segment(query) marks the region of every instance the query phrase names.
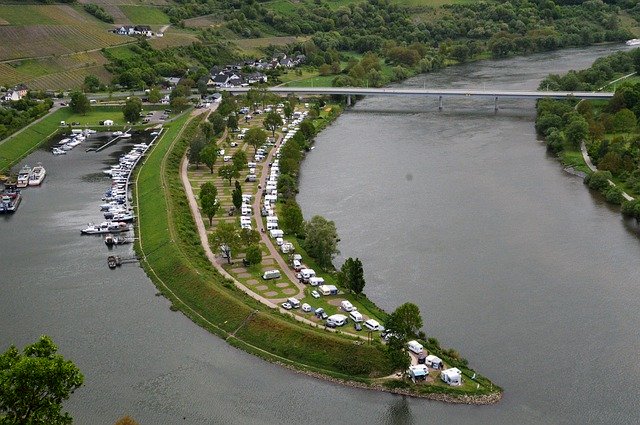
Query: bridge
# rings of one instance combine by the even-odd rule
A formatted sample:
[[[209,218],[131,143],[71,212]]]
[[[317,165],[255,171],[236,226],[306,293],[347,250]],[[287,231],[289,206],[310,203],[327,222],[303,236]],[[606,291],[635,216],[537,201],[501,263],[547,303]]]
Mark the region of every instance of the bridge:
[[[351,105],[351,96],[364,96],[368,95],[381,96],[409,96],[438,97],[440,110],[443,106],[443,97],[480,97],[494,99],[495,109],[498,110],[498,98],[531,99],[549,98],[554,99],[589,99],[598,100],[613,98],[614,92],[582,92],[560,91],[523,91],[488,89],[479,90],[473,89],[438,89],[416,88],[377,88],[355,87],[270,87],[265,89],[269,92],[285,95],[289,94],[306,95],[347,95],[347,105]],[[223,88],[230,93],[245,93],[251,89],[248,87]]]

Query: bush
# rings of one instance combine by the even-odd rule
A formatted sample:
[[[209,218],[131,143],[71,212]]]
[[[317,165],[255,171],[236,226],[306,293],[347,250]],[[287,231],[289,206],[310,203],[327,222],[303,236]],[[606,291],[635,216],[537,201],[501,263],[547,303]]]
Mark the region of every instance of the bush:
[[[602,192],[610,187],[608,180],[612,179],[612,174],[608,171],[596,171],[585,178],[584,182],[592,189]]]
[[[604,193],[606,201],[610,203],[619,205],[623,202],[624,198],[622,194],[624,192],[619,187],[615,186],[610,186]]]
[[[262,253],[258,245],[250,245],[246,250],[246,258],[245,256],[246,261],[250,264],[260,264],[262,260]]]

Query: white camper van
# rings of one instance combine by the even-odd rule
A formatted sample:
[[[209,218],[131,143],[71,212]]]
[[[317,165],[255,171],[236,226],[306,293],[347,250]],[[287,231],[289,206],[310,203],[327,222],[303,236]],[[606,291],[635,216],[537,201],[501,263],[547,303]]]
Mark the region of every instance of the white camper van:
[[[281,277],[280,271],[278,270],[269,270],[265,271],[262,277],[264,280],[277,279]]]
[[[342,326],[346,324],[347,322],[347,317],[341,314],[336,314],[329,316],[327,319],[327,324],[331,323],[335,325],[336,326]]]
[[[408,349],[412,352],[416,354],[421,354],[423,351],[423,346],[418,342],[414,340],[410,340],[407,344]]]
[[[354,322],[358,323],[363,321],[363,317],[361,313],[357,311],[351,311],[349,315],[349,316]]]
[[[350,312],[356,310],[352,304],[347,300],[343,300],[341,303],[341,307],[343,311]]]

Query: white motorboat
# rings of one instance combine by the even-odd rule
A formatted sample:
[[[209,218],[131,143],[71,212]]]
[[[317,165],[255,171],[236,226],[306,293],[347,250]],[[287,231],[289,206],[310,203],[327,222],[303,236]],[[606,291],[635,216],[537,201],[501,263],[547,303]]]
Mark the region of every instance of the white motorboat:
[[[122,136],[123,132],[121,131],[114,131],[116,132],[112,132],[112,136]]]
[[[46,171],[44,167],[43,167],[41,163],[38,163],[38,165],[34,167],[29,178],[28,186],[36,186],[40,185],[46,176]]]
[[[55,155],[63,155],[67,153],[65,150],[55,147],[52,149],[52,153]]]
[[[121,138],[130,138],[133,136],[129,133],[123,133],[121,136]]]
[[[31,174],[32,170],[30,169],[32,168],[27,165],[25,165],[19,172],[17,179],[17,187],[19,188],[23,188],[28,186],[29,184],[29,178]]]
[[[63,145],[67,143],[72,140],[69,138],[64,138],[58,142],[60,143],[58,144]]]
[[[631,39],[625,42],[627,43],[624,43],[628,46],[636,46],[640,45],[640,39]]]
[[[81,230],[81,234],[102,234],[122,232],[129,230],[129,224],[122,222],[114,222],[109,221],[98,224],[89,223],[87,228]]]

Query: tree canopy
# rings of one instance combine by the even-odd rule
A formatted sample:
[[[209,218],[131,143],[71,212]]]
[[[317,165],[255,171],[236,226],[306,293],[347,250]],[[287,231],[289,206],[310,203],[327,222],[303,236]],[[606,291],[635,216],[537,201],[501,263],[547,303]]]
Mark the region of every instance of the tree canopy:
[[[201,207],[205,215],[208,217],[210,226],[212,225],[212,221],[219,208],[219,203],[217,199],[217,189],[212,182],[206,182],[201,185],[199,196]]]
[[[69,105],[73,112],[84,115],[90,110],[90,104],[89,100],[85,94],[81,92],[77,91],[71,94],[70,101]]]
[[[0,355],[0,423],[7,424],[38,424],[57,425],[72,424],[72,418],[68,413],[62,411],[62,402],[68,399],[73,392],[83,384],[84,377],[74,363],[57,353],[58,348],[48,336],[42,336],[36,343],[26,346],[21,353],[14,345]]]
[[[218,154],[219,150],[216,144],[211,143],[206,145],[206,146],[200,150],[199,156],[200,160],[206,164],[209,168],[212,175],[213,173],[214,167]]]
[[[140,114],[142,110],[142,102],[140,98],[136,97],[131,97],[126,100],[125,104],[122,111],[125,121],[132,123],[134,123],[138,121],[140,117]]]
[[[339,240],[334,222],[326,219],[320,216],[314,216],[309,222],[305,223],[305,229],[306,237],[303,245],[308,254],[314,258],[322,269],[328,270],[333,267],[332,263],[333,257],[339,253],[337,245]]]
[[[418,306],[412,303],[405,303],[398,307],[388,318],[385,327],[393,332],[395,336],[403,342],[416,335],[423,324]]]
[[[254,147],[254,153],[258,151],[256,150],[265,143],[267,135],[263,130],[259,128],[253,127],[246,132],[245,138],[245,142],[250,146]]]
[[[282,119],[279,114],[274,111],[270,111],[265,117],[263,122],[263,126],[268,130],[272,132],[272,136],[275,137],[275,131],[283,124]]]

